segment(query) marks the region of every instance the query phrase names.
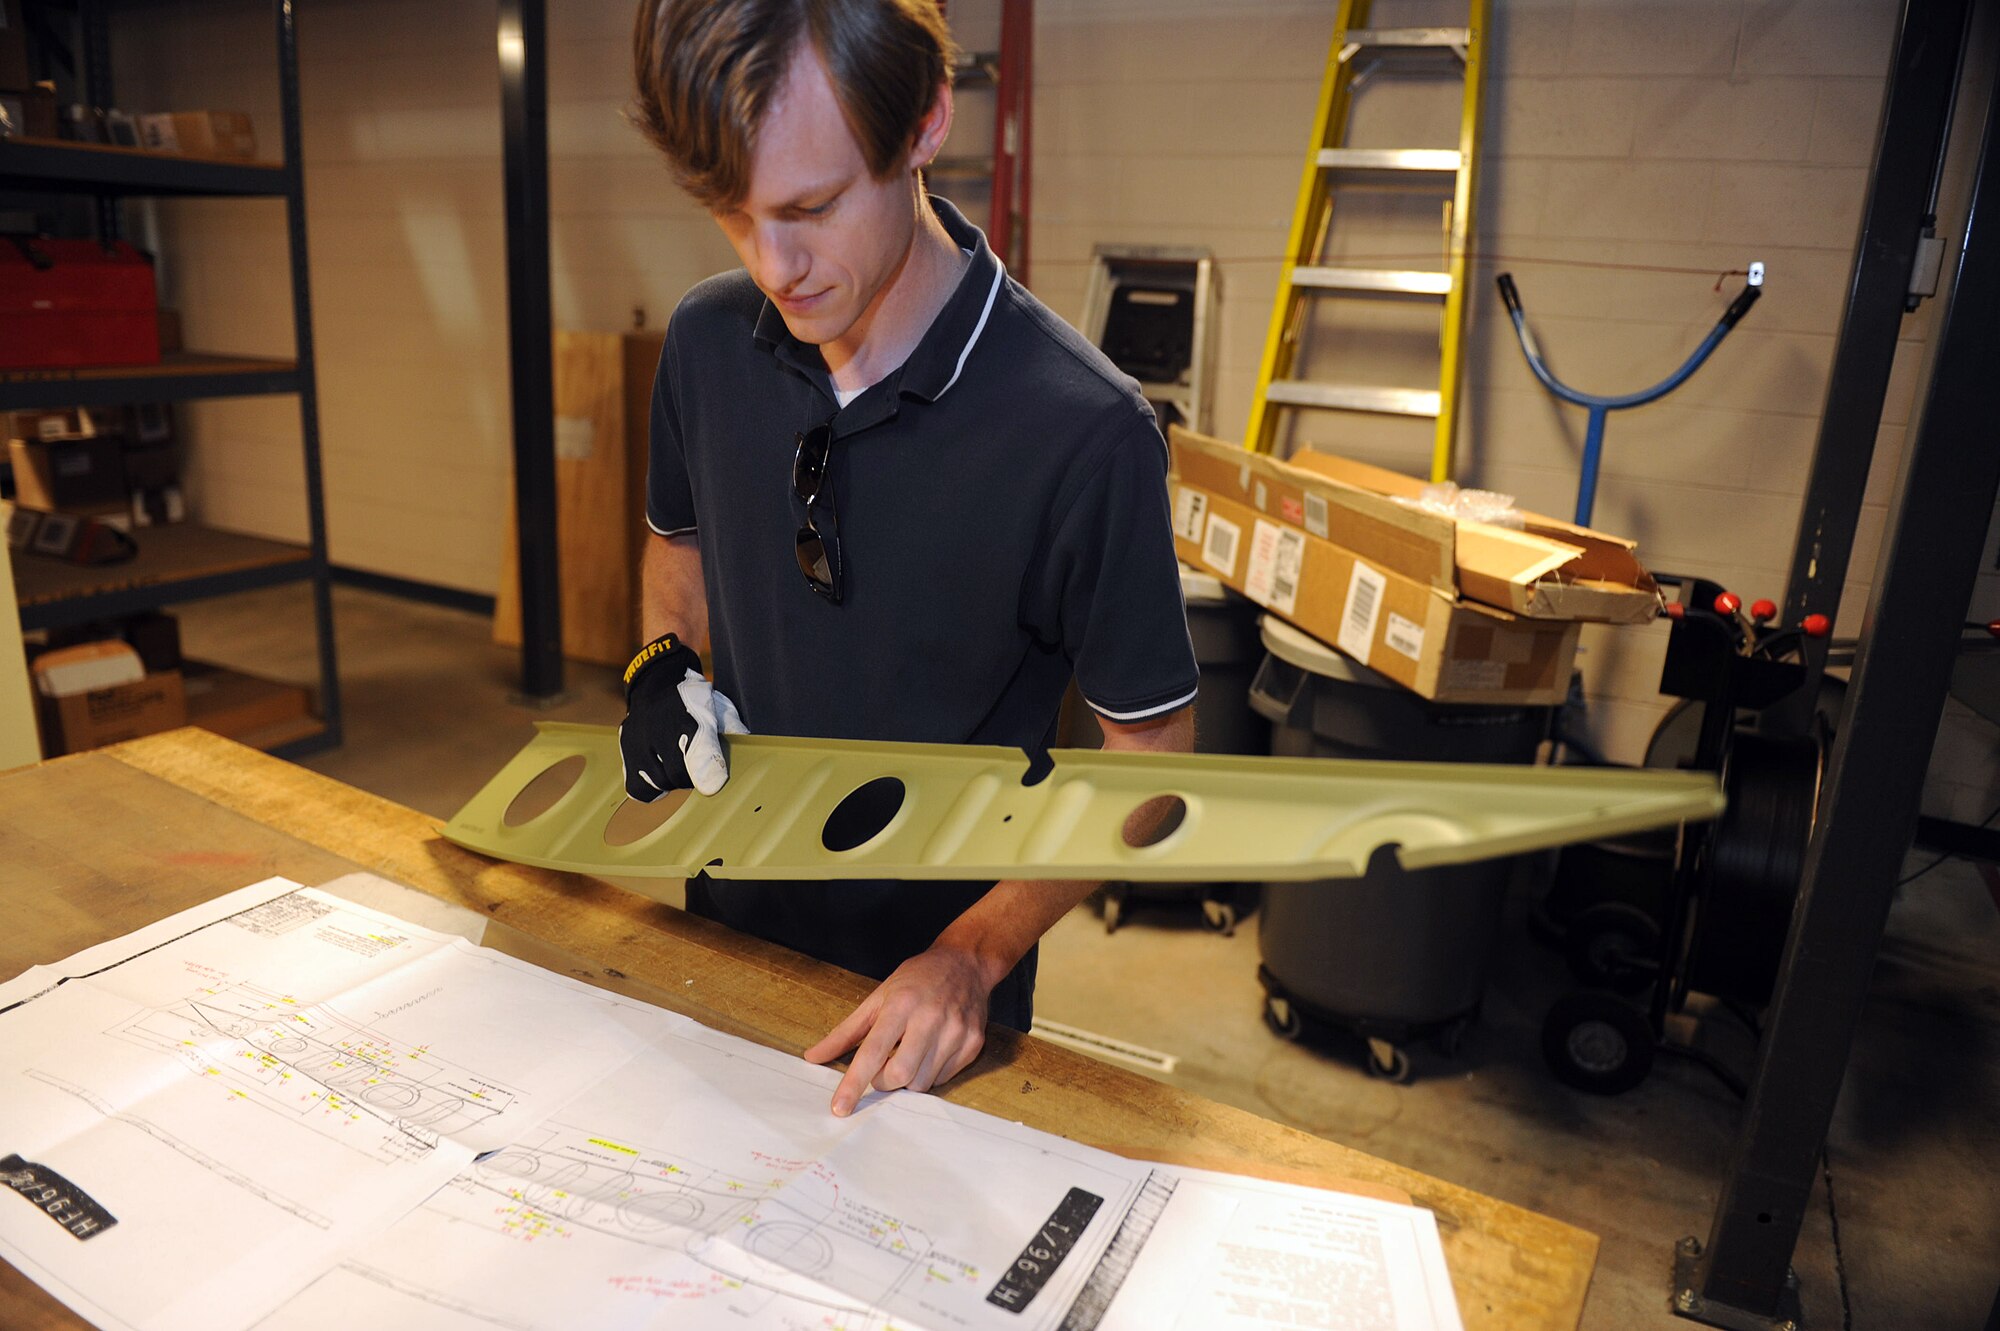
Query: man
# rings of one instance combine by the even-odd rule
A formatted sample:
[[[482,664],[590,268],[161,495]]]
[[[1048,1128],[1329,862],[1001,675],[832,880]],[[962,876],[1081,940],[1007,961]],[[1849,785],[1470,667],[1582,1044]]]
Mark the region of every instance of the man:
[[[932,0],[642,0],[636,29],[637,124],[664,153],[678,183],[712,212],[744,266],[691,289],[672,318],[654,390],[642,623],[650,642],[627,670],[628,716],[621,730],[628,792],[640,800],[688,784],[711,794],[727,776],[720,736],[749,726],[766,733],[1047,747],[1072,672],[1115,750],[1188,751],[1197,678],[1172,551],[1163,441],[1135,385],[1003,272],[979,231],[921,184],[951,125],[951,43]],[[688,909],[880,979],[874,994],[804,1056],[819,1063],[856,1051],[831,1106],[845,1116],[868,1088],[930,1090],[977,1057],[988,1018],[1027,1029],[1039,936],[1090,891],[1092,883],[729,882],[691,881]]]

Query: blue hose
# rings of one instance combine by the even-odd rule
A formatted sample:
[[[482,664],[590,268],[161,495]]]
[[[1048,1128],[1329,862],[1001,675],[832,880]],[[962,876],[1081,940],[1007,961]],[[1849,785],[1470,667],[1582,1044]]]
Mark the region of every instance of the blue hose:
[[[1498,275],[1497,284],[1531,371],[1555,397],[1585,408],[1589,412],[1582,460],[1575,523],[1588,526],[1593,509],[1605,424],[1609,412],[1641,406],[1661,398],[1684,383],[1700,367],[1761,295],[1762,264],[1753,265],[1751,280],[1688,359],[1668,377],[1650,388],[1624,395],[1591,395],[1563,384],[1550,372],[1528,327],[1517,288],[1509,272]]]

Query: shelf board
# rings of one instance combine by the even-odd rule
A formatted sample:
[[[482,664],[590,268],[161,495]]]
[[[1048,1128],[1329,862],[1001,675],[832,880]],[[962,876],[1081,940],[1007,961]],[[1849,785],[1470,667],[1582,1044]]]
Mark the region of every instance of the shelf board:
[[[299,380],[297,361],[199,352],[168,353],[157,364],[43,369],[0,369],[0,410],[74,406],[106,406],[139,401],[153,402],[296,392]]]
[[[309,578],[320,569],[309,548],[183,523],[142,529],[135,533],[140,553],[128,563],[104,566],[82,566],[30,553],[15,553],[13,563],[23,629],[56,627],[206,597]]]
[[[0,138],[0,191],[77,192],[107,195],[281,197],[287,192],[287,172],[282,164],[154,151],[131,147],[44,139]]]

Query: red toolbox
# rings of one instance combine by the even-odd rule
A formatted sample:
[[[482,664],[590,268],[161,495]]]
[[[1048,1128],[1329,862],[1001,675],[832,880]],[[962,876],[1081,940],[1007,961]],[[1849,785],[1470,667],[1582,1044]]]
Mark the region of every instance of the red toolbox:
[[[124,241],[108,248],[92,240],[60,240],[0,236],[0,369],[28,369],[153,364],[160,360],[156,290],[151,259]]]

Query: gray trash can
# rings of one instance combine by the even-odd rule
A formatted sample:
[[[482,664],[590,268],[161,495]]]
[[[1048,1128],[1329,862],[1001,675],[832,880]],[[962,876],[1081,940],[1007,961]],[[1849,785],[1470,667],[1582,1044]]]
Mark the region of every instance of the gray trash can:
[[[1259,933],[1266,1025],[1285,1038],[1297,1038],[1309,1022],[1359,1035],[1369,1043],[1371,1071],[1400,1080],[1408,1077],[1409,1061],[1400,1045],[1431,1034],[1452,1053],[1481,1000],[1513,861],[1503,859],[1410,872],[1399,867],[1392,853],[1378,853],[1363,878],[1266,884]],[[1444,705],[1429,702],[1277,619],[1266,616],[1260,626],[1266,656],[1253,684],[1250,704],[1274,723],[1272,751],[1282,756],[1483,763],[1531,763],[1550,723],[1550,708]]]
[[[1260,612],[1256,604],[1231,591],[1212,575],[1181,565],[1181,581],[1189,631],[1201,676],[1195,705],[1197,753],[1259,754],[1269,752],[1271,726],[1250,704],[1250,689],[1265,653],[1258,627]],[[1206,925],[1225,935],[1232,933],[1238,918],[1250,910],[1256,891],[1254,884],[1107,883],[1102,903],[1106,931],[1114,931],[1126,916],[1129,903],[1138,899],[1199,900]],[[1102,740],[1094,720],[1085,742],[1093,746]]]

